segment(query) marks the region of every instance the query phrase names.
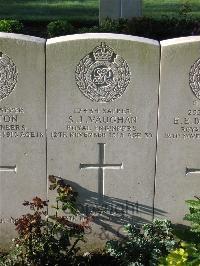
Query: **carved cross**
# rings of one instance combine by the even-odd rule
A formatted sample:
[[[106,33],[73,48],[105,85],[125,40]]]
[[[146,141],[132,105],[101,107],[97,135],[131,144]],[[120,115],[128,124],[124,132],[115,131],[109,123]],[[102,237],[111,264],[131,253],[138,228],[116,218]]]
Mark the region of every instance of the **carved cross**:
[[[14,166],[0,166],[0,172],[12,172],[16,173],[17,171],[17,166],[16,165]]]
[[[200,169],[191,168],[187,168],[186,166],[186,175],[191,174],[200,174]]]
[[[105,178],[104,170],[109,169],[114,169],[116,170],[123,169],[123,165],[122,163],[118,164],[109,164],[105,163],[105,143],[98,143],[99,147],[99,163],[95,164],[80,164],[80,169],[98,169],[98,191],[99,199],[101,202],[104,196],[104,176]]]

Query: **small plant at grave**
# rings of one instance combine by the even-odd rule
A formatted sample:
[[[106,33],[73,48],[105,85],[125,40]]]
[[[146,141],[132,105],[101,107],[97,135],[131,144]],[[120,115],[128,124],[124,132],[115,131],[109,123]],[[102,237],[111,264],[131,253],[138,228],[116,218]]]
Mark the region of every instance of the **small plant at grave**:
[[[21,33],[23,30],[23,24],[20,22],[16,20],[0,20],[0,31],[2,32],[6,32],[13,33],[11,32],[17,33]]]
[[[200,198],[196,196],[194,197],[197,199],[191,200],[187,200],[186,202],[189,208],[189,213],[185,215],[184,219],[190,222],[191,223],[191,227],[181,232],[181,230],[175,232],[177,236],[181,239],[177,248],[171,250],[169,254],[165,257],[161,257],[159,266],[171,266],[169,265],[178,266],[199,266],[200,264]]]
[[[185,215],[184,219],[190,222],[191,222],[191,231],[195,232],[196,233],[200,236],[200,197],[195,196],[195,199],[193,200],[187,200],[186,203],[188,205],[190,213]]]
[[[16,223],[16,229],[19,236],[13,240],[13,245],[9,254],[0,260],[0,266],[19,266],[24,265],[29,266],[42,266],[46,265],[50,266],[75,265],[79,265],[79,256],[75,256],[79,250],[77,246],[79,241],[84,241],[84,230],[89,227],[89,218],[87,217],[79,224],[70,221],[67,216],[66,212],[75,216],[79,214],[76,204],[78,194],[60,178],[53,176],[49,176],[50,186],[50,190],[57,190],[56,204],[53,206],[54,214],[51,216],[47,216],[46,210],[48,206],[48,202],[36,197],[31,201],[25,201],[22,205],[29,207],[31,213],[26,214],[19,218]]]
[[[128,234],[126,238],[122,241],[118,240],[111,240],[106,243],[106,249],[109,254],[119,260],[121,266],[136,265],[140,266],[147,265],[158,265],[159,258],[169,253],[170,250],[176,247],[177,243],[174,236],[172,232],[173,230],[170,221],[165,220],[161,220],[155,219],[152,224],[147,224],[143,225],[141,229],[136,228],[136,227],[129,224],[125,226],[125,230]]]
[[[188,15],[188,13],[192,11],[190,1],[189,0],[185,0],[185,2],[184,0],[179,10],[179,14],[181,17],[185,17],[185,19]]]
[[[82,28],[77,32],[82,33],[95,32],[102,33],[106,32],[107,33],[128,33],[128,27],[127,29],[128,24],[128,20],[125,19],[113,20],[109,18],[107,18],[98,26],[94,26],[90,28]]]
[[[68,34],[70,34],[74,33],[74,27],[67,21],[57,20],[59,21],[54,21],[50,22],[47,26],[47,33],[49,38],[51,38]]]
[[[165,257],[160,259],[160,263],[159,266],[171,266],[169,265],[178,266],[199,266],[200,264],[200,245],[196,245],[191,243],[187,243],[182,241],[179,246],[178,248],[171,250],[169,254]]]

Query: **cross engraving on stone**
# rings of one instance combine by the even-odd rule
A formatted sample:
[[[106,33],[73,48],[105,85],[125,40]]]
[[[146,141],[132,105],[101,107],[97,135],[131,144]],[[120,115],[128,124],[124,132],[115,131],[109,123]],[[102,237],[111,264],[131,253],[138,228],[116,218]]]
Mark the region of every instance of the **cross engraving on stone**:
[[[191,174],[200,174],[200,169],[191,168],[187,168],[186,166],[186,175]]]
[[[0,166],[0,172],[12,172],[16,173],[17,171],[17,166],[16,165],[14,166]]]
[[[95,164],[80,164],[80,169],[98,169],[98,189],[99,201],[102,201],[104,196],[104,179],[105,175],[104,174],[104,170],[109,169],[117,169],[115,170],[123,169],[123,165],[122,163],[118,164],[109,164],[105,163],[105,143],[98,143],[99,147],[99,163]]]

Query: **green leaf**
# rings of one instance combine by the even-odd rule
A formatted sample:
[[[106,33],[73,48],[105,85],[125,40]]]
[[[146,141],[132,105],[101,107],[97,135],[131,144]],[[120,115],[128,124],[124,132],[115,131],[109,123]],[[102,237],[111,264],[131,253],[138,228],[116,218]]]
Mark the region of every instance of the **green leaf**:
[[[195,223],[199,223],[200,226],[200,212],[195,212],[197,213],[187,214],[185,216],[185,220],[190,221]]]
[[[189,208],[193,208],[197,210],[200,210],[200,200],[187,200],[186,202]]]

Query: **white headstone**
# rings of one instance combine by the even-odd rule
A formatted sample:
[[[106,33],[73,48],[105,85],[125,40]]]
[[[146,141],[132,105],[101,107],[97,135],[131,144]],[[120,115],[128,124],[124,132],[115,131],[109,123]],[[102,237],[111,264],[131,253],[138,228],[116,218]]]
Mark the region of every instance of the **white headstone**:
[[[123,18],[130,19],[134,17],[141,17],[142,15],[142,0],[122,0],[122,6],[121,13],[122,11],[121,16]]]
[[[100,22],[106,19],[107,18],[115,19],[119,19],[121,16],[121,0],[100,0],[99,14],[99,18]]]
[[[142,0],[100,0],[99,17],[99,21],[101,22],[107,18],[116,19],[122,18],[126,19],[130,19],[134,17],[138,17],[142,16]]]
[[[200,77],[200,37],[189,37],[169,40],[161,42],[161,71],[159,115],[158,138],[157,170],[156,179],[156,187],[155,208],[164,210],[162,214],[176,223],[184,223],[183,218],[188,210],[184,200],[191,199],[196,195],[199,195],[200,183],[200,151],[199,147],[200,133],[200,87],[199,83]]]
[[[92,225],[92,232],[87,236],[99,245],[101,240],[107,240],[112,236],[119,236],[123,225],[129,222],[139,223],[151,220],[154,194],[154,185],[157,118],[159,74],[159,42],[147,39],[114,34],[84,34],[51,39],[47,41],[47,97],[48,107],[47,111],[48,117],[48,173],[62,177],[79,191],[83,211],[90,213],[93,209],[95,219]],[[100,208],[104,208],[104,214],[99,213]]]
[[[30,200],[35,196],[46,197],[46,167],[45,124],[45,40],[33,37],[13,34],[0,33],[0,247],[5,247],[14,235],[14,220],[23,214],[28,212],[22,204],[25,200]]]

